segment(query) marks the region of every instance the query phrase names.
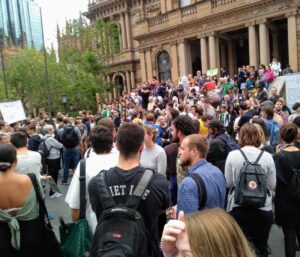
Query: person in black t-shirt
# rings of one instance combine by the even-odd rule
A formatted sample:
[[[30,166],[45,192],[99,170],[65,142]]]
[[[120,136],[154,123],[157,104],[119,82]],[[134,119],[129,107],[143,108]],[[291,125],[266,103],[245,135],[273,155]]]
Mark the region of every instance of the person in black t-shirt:
[[[119,128],[117,136],[117,142],[116,146],[120,153],[119,160],[117,166],[110,169],[105,175],[104,179],[108,190],[115,200],[116,204],[125,204],[129,195],[131,195],[143,174],[145,169],[139,165],[140,161],[140,156],[143,149],[144,135],[144,131],[142,127],[136,124],[130,123],[126,123]],[[162,256],[159,247],[158,217],[161,212],[169,207],[168,183],[165,177],[161,174],[155,172],[153,175],[151,180],[137,209],[141,214],[144,220],[145,226],[149,233],[149,239],[153,242],[149,242],[152,246],[152,256],[157,257]],[[98,221],[103,211],[103,207],[98,196],[98,181],[96,175],[90,182],[88,188],[91,206],[96,214]]]

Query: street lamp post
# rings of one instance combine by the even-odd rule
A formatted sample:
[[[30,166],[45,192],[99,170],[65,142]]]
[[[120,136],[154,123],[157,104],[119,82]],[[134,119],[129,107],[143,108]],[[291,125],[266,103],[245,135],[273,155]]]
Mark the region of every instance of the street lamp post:
[[[3,39],[3,35],[4,33],[2,28],[0,31],[0,46],[1,62],[2,70],[3,74],[3,78],[5,94],[6,100],[8,100],[8,92],[6,76],[4,61],[4,57],[3,52],[4,48],[3,46],[4,44]]]
[[[67,96],[68,95],[64,94],[62,95],[61,96],[61,101],[64,107],[64,112],[67,113],[67,108],[66,108],[68,100]]]

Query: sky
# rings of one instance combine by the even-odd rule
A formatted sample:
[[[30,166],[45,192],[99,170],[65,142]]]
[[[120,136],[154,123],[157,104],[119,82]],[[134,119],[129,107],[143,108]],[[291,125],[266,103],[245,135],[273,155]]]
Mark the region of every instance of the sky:
[[[61,29],[65,27],[65,23],[66,19],[71,19],[78,18],[80,11],[83,12],[87,11],[88,0],[37,0],[42,9],[43,23],[44,27],[45,43],[47,48],[50,48],[53,43],[55,48],[57,47],[56,32],[57,25],[58,23]]]

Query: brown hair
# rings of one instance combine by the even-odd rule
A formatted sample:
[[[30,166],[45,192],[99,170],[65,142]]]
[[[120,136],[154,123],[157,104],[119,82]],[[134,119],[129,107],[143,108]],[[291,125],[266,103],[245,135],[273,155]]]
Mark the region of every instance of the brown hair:
[[[239,143],[241,147],[243,147],[247,145],[252,146],[258,147],[262,144],[261,143],[260,135],[257,129],[254,125],[255,124],[247,123],[243,125],[240,130]]]
[[[188,136],[187,135],[188,141],[187,145],[190,150],[194,148],[196,148],[199,153],[200,153],[201,157],[202,158],[206,158],[208,150],[208,142],[206,138],[201,135],[197,134],[193,134]]]
[[[224,211],[220,209],[205,209],[200,212],[196,212],[186,217],[184,222],[185,222],[187,231],[192,254],[193,256],[210,257],[214,256],[223,257],[231,256],[232,257],[254,257],[254,256],[243,233],[234,219]]]
[[[288,143],[292,143],[296,140],[298,132],[297,126],[293,123],[287,123],[283,125],[280,130],[280,137],[284,142]]]
[[[264,132],[262,128],[259,124],[255,123],[254,124],[254,125],[258,131],[259,132],[261,144],[266,145],[266,140]]]
[[[155,142],[157,135],[158,134],[156,128],[150,125],[146,125],[148,126],[144,126],[144,129],[145,133],[151,136],[152,136],[152,141]]]

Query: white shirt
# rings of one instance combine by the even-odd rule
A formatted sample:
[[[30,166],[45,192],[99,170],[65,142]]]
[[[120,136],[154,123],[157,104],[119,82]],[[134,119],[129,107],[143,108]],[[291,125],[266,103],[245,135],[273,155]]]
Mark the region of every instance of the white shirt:
[[[19,174],[23,174],[34,173],[39,181],[40,179],[40,173],[42,165],[41,164],[41,156],[38,152],[32,151],[29,150],[26,154],[17,154],[17,164],[16,169]]]
[[[86,194],[87,198],[86,213],[86,218],[90,227],[92,233],[94,234],[97,225],[97,221],[96,216],[91,207],[89,200],[88,189],[88,185],[91,179],[98,174],[101,170],[107,170],[117,165],[119,154],[118,152],[110,152],[112,153],[101,155],[94,154],[86,159]],[[80,209],[80,183],[79,179],[80,173],[80,162],[77,167],[72,180],[65,199],[71,209]]]

